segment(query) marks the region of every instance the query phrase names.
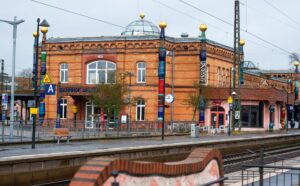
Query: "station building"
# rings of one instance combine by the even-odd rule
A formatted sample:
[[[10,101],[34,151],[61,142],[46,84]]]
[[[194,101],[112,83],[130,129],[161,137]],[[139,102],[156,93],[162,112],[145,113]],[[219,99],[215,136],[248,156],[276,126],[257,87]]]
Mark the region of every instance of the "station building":
[[[77,119],[89,122],[96,120],[102,110],[90,100],[92,88],[99,83],[114,83],[121,74],[128,73],[132,74],[125,79],[125,83],[130,87],[132,97],[139,97],[134,106],[123,108],[122,113],[130,114],[132,122],[157,121],[158,95],[158,54],[160,29],[154,24],[142,18],[132,22],[127,27],[120,35],[116,36],[61,38],[49,38],[45,43],[45,48],[47,52],[47,71],[53,83],[59,85],[55,96],[46,96],[46,119],[55,119],[57,115],[57,99],[61,97],[62,101],[59,106],[61,111],[60,116],[62,120],[73,119],[72,105],[76,105],[78,109]],[[294,99],[290,91],[288,81],[282,78],[266,76],[257,72],[245,69],[244,84],[241,89],[242,121],[242,127],[246,130],[256,129],[263,130],[268,129],[270,121],[274,121],[275,129],[281,128],[280,122],[285,119],[284,108],[287,102],[292,103]],[[167,57],[166,78],[166,94],[171,94],[174,86],[174,109],[173,118],[174,122],[191,121],[193,116],[193,109],[185,103],[191,93],[196,93],[194,84],[199,81],[199,64],[200,38],[184,35],[180,37],[166,37],[166,49],[170,51]],[[233,48],[226,46],[214,41],[207,40],[206,46],[207,52],[207,83],[204,87],[204,96],[206,100],[205,119],[205,125],[209,126],[214,125],[219,126],[228,124],[228,115],[229,107],[227,100],[230,94],[230,70],[233,65]],[[171,122],[171,107],[165,109],[165,122]],[[113,74],[113,79],[108,77]]]

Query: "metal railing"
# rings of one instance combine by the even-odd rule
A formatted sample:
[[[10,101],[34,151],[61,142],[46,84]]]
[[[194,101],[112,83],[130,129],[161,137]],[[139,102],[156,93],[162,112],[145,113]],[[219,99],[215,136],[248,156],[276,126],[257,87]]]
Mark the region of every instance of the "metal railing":
[[[276,156],[269,153],[264,152],[264,144],[262,146],[259,153],[253,152],[255,151],[247,150],[247,151],[256,156],[259,155],[258,159],[254,161],[255,163],[251,165],[242,165],[242,186],[265,186],[263,185],[272,186],[284,186],[300,185],[300,167],[298,167],[284,166],[284,161],[287,160],[291,162],[296,163],[299,165],[299,161],[292,160],[276,155]],[[274,165],[264,165],[264,155],[274,159]],[[278,159],[282,166],[276,166]]]
[[[60,124],[60,128],[68,128],[72,139],[84,139],[88,138],[111,137],[141,136],[147,136],[160,135],[162,130],[162,126],[157,122],[149,121],[133,122],[129,125],[112,122],[107,123],[93,122],[92,123],[90,128],[87,128],[87,122],[83,120],[77,120],[75,125],[73,120],[65,119],[61,119]],[[16,142],[31,141],[32,129],[32,121],[23,122],[25,121],[15,121],[13,127],[13,138],[10,138],[9,133],[9,122],[4,121],[0,126],[0,130],[1,142]],[[56,125],[56,120],[44,120],[42,125],[38,124],[36,127],[36,137],[37,141],[52,140],[54,136],[53,130]],[[170,128],[171,124],[166,122],[165,129],[165,134],[172,134],[189,133],[191,126],[192,122],[178,122],[174,127],[173,131],[171,127]],[[127,128],[130,127],[130,130]]]

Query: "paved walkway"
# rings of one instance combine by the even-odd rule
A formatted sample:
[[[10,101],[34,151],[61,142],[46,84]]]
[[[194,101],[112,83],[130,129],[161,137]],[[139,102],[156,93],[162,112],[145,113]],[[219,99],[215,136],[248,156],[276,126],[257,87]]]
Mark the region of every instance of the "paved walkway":
[[[49,154],[54,154],[66,152],[68,153],[76,151],[77,152],[86,152],[95,150],[108,149],[112,149],[136,147],[145,147],[154,145],[173,144],[187,144],[192,143],[220,141],[221,140],[223,141],[230,140],[247,138],[247,139],[266,136],[273,136],[278,135],[287,134],[286,131],[282,131],[279,133],[267,133],[253,134],[233,135],[229,137],[225,134],[217,135],[212,135],[200,136],[200,138],[192,138],[189,136],[177,136],[165,137],[164,141],[161,140],[161,138],[137,138],[127,139],[105,140],[92,140],[76,142],[71,140],[71,144],[66,144],[66,142],[63,142],[59,145],[55,143],[37,144],[35,149],[31,149],[31,145],[29,144],[16,145],[6,146],[0,146],[0,161],[8,157],[20,157],[24,155]],[[296,130],[290,130],[288,134],[300,134],[300,131]]]

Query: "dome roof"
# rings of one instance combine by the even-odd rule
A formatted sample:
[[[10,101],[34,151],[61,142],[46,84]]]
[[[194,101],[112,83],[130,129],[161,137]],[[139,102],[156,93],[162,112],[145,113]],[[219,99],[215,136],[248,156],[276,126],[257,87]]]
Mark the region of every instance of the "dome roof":
[[[147,35],[158,35],[160,34],[160,30],[159,29],[156,25],[149,21],[143,19],[145,16],[141,14],[140,17],[142,18],[139,20],[137,20],[130,23],[121,34],[121,35],[130,36]]]
[[[244,63],[243,67],[246,69],[258,69],[258,67],[251,61],[244,61]]]

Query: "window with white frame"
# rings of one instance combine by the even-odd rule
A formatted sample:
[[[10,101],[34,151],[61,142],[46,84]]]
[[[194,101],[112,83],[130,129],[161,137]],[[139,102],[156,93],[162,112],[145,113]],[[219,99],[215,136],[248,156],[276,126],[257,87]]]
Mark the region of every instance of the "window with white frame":
[[[60,100],[60,118],[63,119],[67,118],[67,99],[63,98]]]
[[[137,83],[145,83],[146,81],[146,66],[145,62],[140,62],[138,63],[137,64]]]
[[[68,64],[64,63],[62,64],[60,64],[60,82],[63,83],[68,83]]]
[[[103,60],[99,60],[101,61],[96,61],[88,64],[87,67],[87,84],[111,83],[115,83],[116,81],[116,64],[112,62]]]
[[[142,100],[138,100],[137,102],[136,111],[136,120],[139,121],[144,121],[145,119],[145,101],[141,99]]]

